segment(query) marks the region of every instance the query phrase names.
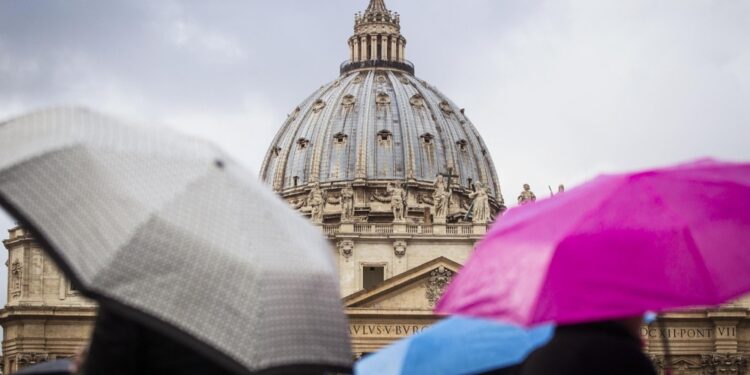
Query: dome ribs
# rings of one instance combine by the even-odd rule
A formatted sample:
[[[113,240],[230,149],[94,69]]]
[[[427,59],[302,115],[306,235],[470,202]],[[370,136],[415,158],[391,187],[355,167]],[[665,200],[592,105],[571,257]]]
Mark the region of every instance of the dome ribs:
[[[313,150],[313,156],[310,167],[311,172],[310,177],[310,182],[322,182],[320,177],[323,167],[328,165],[329,157],[332,146],[333,130],[332,132],[334,118],[336,114],[340,113],[340,104],[343,99],[346,86],[334,83],[333,87],[327,94],[327,104],[322,113],[320,123],[323,124],[323,129],[313,129],[311,130],[316,138]],[[326,157],[322,157],[325,151]]]
[[[335,124],[333,129],[346,136],[346,143],[341,147],[332,147],[329,152],[331,153],[330,158],[323,157],[323,163],[330,161],[324,169],[329,171],[327,180],[351,179],[350,170],[350,159],[353,152],[352,150],[356,150],[356,146],[358,135],[356,131],[357,117],[361,111],[360,105],[361,85],[356,85],[351,83],[355,77],[350,75],[343,86],[344,98],[348,95],[352,95],[355,99],[354,105],[349,108],[343,108],[341,112],[341,118]]]
[[[407,166],[407,160],[409,159],[410,151],[408,140],[408,136],[403,126],[405,113],[402,107],[404,102],[399,99],[400,95],[398,91],[400,87],[398,77],[391,71],[385,71],[389,86],[389,95],[391,95],[391,102],[389,103],[390,111],[389,125],[395,134],[395,139],[399,140],[398,144],[394,142],[393,164],[394,170],[394,177],[406,180],[409,170],[413,170],[413,166]]]
[[[317,92],[319,93],[310,100],[306,108],[299,117],[299,122],[292,137],[290,139],[288,150],[290,157],[286,162],[292,164],[286,166],[286,173],[284,185],[293,187],[293,183],[294,177],[297,177],[297,185],[306,185],[310,180],[312,160],[308,155],[313,155],[311,147],[314,149],[318,143],[315,136],[316,130],[311,124],[310,118],[320,118],[321,114],[329,108],[328,104],[319,111],[315,111],[317,100],[322,100],[325,104],[329,98],[331,90],[336,88],[333,82]],[[304,138],[311,141],[310,147],[304,149],[294,148],[294,143],[300,138]]]
[[[440,91],[431,86],[430,91],[444,103],[451,108],[450,112],[442,111],[447,122],[451,118],[457,122],[457,126],[451,126],[452,134],[457,144],[462,140],[467,141],[467,146],[472,152],[465,153],[460,151],[456,153],[457,161],[461,168],[461,172],[459,173],[469,188],[472,188],[470,179],[474,182],[479,181],[485,184],[490,185],[485,167],[486,165],[479,160],[477,154],[481,150],[476,150],[474,146],[478,143],[474,136],[476,134],[471,131],[467,131],[468,127],[472,126],[466,119],[462,110],[456,111],[457,106],[443,95]]]
[[[261,167],[261,179],[272,184],[275,191],[303,213],[308,214],[311,208],[305,203],[313,182],[323,189],[332,191],[327,204],[338,205],[338,190],[348,185],[354,194],[355,216],[360,220],[383,222],[391,212],[386,212],[383,203],[389,202],[382,196],[373,201],[374,191],[389,183],[404,184],[409,196],[410,220],[429,220],[421,211],[431,204],[429,199],[438,175],[450,176],[449,181],[454,187],[452,220],[456,220],[467,207],[467,194],[473,182],[484,182],[489,188],[493,212],[505,209],[495,166],[479,133],[460,108],[427,82],[414,77],[414,65],[405,58],[406,39],[401,34],[399,14],[386,9],[384,0],[370,0],[366,11],[355,14],[354,34],[348,39],[350,59],[341,64],[338,79],[315,91],[287,118],[268,149]],[[341,207],[332,207],[324,211],[326,223],[334,223]]]
[[[419,178],[431,173],[424,171],[428,163],[427,156],[428,151],[424,146],[423,142],[424,138],[423,135],[429,132],[429,128],[424,123],[429,123],[431,114],[430,113],[428,104],[424,103],[422,107],[415,107],[414,116],[414,122],[411,124],[407,124],[415,137],[412,137],[412,143],[414,144],[415,156],[415,170],[416,178]],[[416,93],[418,93],[419,86],[412,85]]]
[[[404,175],[406,179],[412,179],[416,178],[416,160],[415,151],[418,145],[416,144],[418,135],[410,125],[416,123],[415,113],[410,104],[409,99],[412,94],[413,87],[397,83],[402,80],[395,80],[395,73],[389,72],[393,83],[394,97],[394,101],[396,101],[399,114],[399,128],[402,135],[402,147],[404,155]],[[400,77],[405,77],[405,74]]]
[[[281,151],[280,155],[275,162],[274,181],[273,179],[274,189],[278,191],[285,188],[291,180],[286,181],[292,177],[287,178],[287,167],[290,156],[292,152],[292,147],[296,139],[295,137],[303,123],[304,118],[317,97],[323,93],[327,88],[321,88],[306,99],[298,108],[302,108],[296,117],[288,119],[287,127],[283,128],[278,134],[278,142],[273,143],[272,147],[280,147]],[[289,132],[290,128],[294,130]]]
[[[361,124],[360,129],[363,136],[358,138],[355,177],[357,179],[366,179],[372,171],[368,164],[368,153],[370,148],[374,146],[375,139],[365,136],[371,133],[369,130],[373,125],[373,117],[371,113],[374,105],[373,102],[372,90],[374,78],[374,71],[368,71],[366,79],[362,84],[364,97],[362,101],[364,104],[361,108]]]
[[[433,176],[448,171],[452,171],[462,177],[464,177],[460,168],[457,168],[457,162],[452,144],[454,142],[451,132],[452,128],[442,116],[439,104],[443,98],[436,98],[434,94],[426,84],[412,77],[411,84],[424,99],[425,107],[425,113],[422,115],[427,118],[420,130],[421,134],[428,133],[440,136],[436,146],[433,147],[437,164],[428,172],[423,172],[424,177]],[[446,140],[446,136],[452,137]],[[425,154],[429,151],[425,150]]]
[[[485,145],[475,128],[458,107],[434,88],[410,75],[396,70],[371,69],[347,74],[318,91],[305,102],[296,116],[290,116],[275,139],[263,165],[263,179],[274,178],[275,189],[281,192],[289,190],[300,194],[298,188],[313,182],[328,184],[349,181],[413,181],[421,184],[433,182],[437,174],[450,172],[459,176],[455,182],[467,190],[472,182],[480,181],[488,185],[495,201],[503,203],[499,183]],[[299,147],[295,142],[301,138],[309,140],[307,148]],[[387,139],[382,142],[377,134],[381,131],[388,131]],[[296,190],[292,182],[296,175],[298,183]],[[326,105],[315,103],[320,98]],[[419,98],[418,103],[412,103],[414,97]]]
[[[381,94],[389,92],[389,81],[384,72],[376,72],[372,94],[374,99],[374,103],[368,103],[367,106],[373,106],[375,115],[374,118],[373,131],[378,131],[378,135],[385,131],[390,133],[390,141],[383,142],[376,136],[376,144],[371,153],[373,157],[369,164],[374,170],[374,175],[378,178],[397,178],[396,168],[397,140],[400,141],[400,132],[395,132],[393,126],[390,105],[383,105],[378,103]]]

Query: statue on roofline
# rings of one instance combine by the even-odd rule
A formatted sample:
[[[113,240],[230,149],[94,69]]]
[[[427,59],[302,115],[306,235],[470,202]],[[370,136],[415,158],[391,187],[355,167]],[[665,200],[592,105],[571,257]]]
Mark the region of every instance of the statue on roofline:
[[[518,204],[520,205],[524,205],[530,203],[532,203],[536,201],[536,197],[534,193],[530,190],[530,185],[528,184],[524,184],[523,186],[523,190],[518,197]]]

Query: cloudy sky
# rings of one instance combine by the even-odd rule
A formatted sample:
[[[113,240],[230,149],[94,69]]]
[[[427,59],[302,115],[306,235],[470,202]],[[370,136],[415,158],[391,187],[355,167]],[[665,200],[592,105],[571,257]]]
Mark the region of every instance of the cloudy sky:
[[[750,0],[523,0],[386,0],[387,6],[401,14],[403,33],[408,40],[407,57],[416,64],[417,75],[434,85],[463,108],[484,137],[494,159],[507,202],[514,201],[523,183],[528,181],[539,196],[547,195],[547,185],[576,185],[600,173],[661,165],[708,156],[734,160],[750,160]],[[367,0],[183,1],[8,0],[0,2],[0,119],[39,107],[67,104],[84,105],[119,116],[208,138],[224,147],[255,173],[273,136],[288,113],[317,87],[337,77],[339,63],[348,57],[346,41],[352,31],[353,13],[365,8]],[[12,220],[0,214],[0,228],[11,227]]]

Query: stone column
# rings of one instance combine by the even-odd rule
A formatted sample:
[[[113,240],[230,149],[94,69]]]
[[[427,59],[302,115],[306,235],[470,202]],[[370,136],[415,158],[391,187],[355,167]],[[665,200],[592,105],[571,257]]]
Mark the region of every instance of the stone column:
[[[393,61],[397,61],[398,59],[397,44],[397,37],[391,36],[390,39],[390,53],[389,60]]]
[[[378,36],[376,35],[372,35],[370,41],[371,45],[370,46],[371,60],[376,60],[377,58],[377,42]]]
[[[360,60],[358,61],[363,61],[367,60],[367,36],[365,35],[361,36],[360,43]]]

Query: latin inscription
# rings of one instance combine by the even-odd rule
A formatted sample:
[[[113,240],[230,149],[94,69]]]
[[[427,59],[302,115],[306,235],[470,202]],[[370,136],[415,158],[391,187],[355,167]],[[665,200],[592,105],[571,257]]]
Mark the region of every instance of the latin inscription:
[[[418,333],[428,327],[428,325],[420,324],[349,324],[349,332],[350,336],[407,336]]]
[[[717,335],[720,337],[736,337],[736,327],[726,327],[706,328],[669,328],[641,327],[641,336],[644,338],[656,338],[679,339],[710,339]]]

